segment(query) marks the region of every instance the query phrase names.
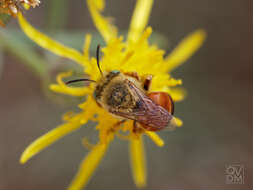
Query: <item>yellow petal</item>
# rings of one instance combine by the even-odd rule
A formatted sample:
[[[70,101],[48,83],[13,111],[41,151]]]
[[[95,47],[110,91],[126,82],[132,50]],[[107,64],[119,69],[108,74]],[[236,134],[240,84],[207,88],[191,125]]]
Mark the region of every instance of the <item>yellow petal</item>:
[[[130,143],[130,152],[131,164],[134,181],[136,185],[136,186],[140,188],[145,186],[146,184],[146,162],[144,146],[143,141],[141,136],[138,137],[140,138],[131,138]]]
[[[21,12],[19,12],[18,15],[18,19],[20,26],[25,34],[32,40],[40,46],[60,56],[68,58],[78,63],[80,63],[84,62],[84,58],[82,54],[76,50],[72,48],[67,47],[58,42],[54,40],[42,33],[37,30],[31,25],[29,24],[23,16]]]
[[[23,6],[26,10],[29,10],[30,9],[30,5],[26,3],[24,3]]]
[[[172,78],[169,74],[159,74],[161,75],[157,75],[152,78],[152,82],[150,87],[150,91],[158,91],[164,88],[171,87],[179,85],[182,85],[182,80],[180,79],[176,79]]]
[[[104,9],[104,0],[87,0],[87,5],[91,15],[94,23],[98,30],[101,34],[106,42],[108,42],[110,39],[118,37],[117,36],[117,31],[115,26],[114,26],[110,23],[110,19],[105,17],[101,15],[101,13]]]
[[[145,131],[145,134],[149,137],[150,137],[151,140],[158,146],[162,147],[164,145],[164,141],[159,137],[160,136],[155,133],[156,132],[149,131]]]
[[[142,33],[148,22],[149,18],[153,3],[153,0],[137,0],[137,1],[131,21],[128,35],[128,39],[131,41],[137,41]]]
[[[167,57],[165,61],[166,63],[166,69],[167,71],[171,71],[182,64],[183,63],[193,55],[202,45],[206,37],[206,33],[204,30],[200,29],[196,31],[184,38],[179,44]]]
[[[89,50],[91,42],[92,37],[91,34],[87,34],[86,36],[85,34],[85,42],[83,48],[83,53],[87,60],[88,58],[89,60]]]
[[[93,174],[98,165],[103,157],[107,149],[108,145],[109,144],[99,144],[92,148],[92,149],[82,162],[79,168],[79,170],[78,172],[72,181],[72,182],[68,188],[68,190],[80,190],[84,188],[87,184],[89,180]]]
[[[20,159],[20,163],[24,164],[27,161],[32,157],[37,154],[44,149],[55,142],[69,133],[80,128],[81,125],[86,123],[87,121],[84,116],[82,112],[81,114],[78,114],[71,119],[70,122],[63,124],[45,134],[37,139],[28,146],[22,154]]]
[[[174,117],[174,121],[177,127],[181,127],[183,125],[183,121],[181,119]]]
[[[143,43],[146,42],[152,33],[152,28],[151,27],[147,27],[144,31],[145,32],[142,32],[138,38],[138,43],[136,45],[144,46],[143,45]]]
[[[72,74],[72,72],[64,72],[57,75],[57,80],[58,84],[52,84],[50,85],[50,89],[55,92],[60,93],[66,94],[74,96],[79,96],[88,95],[86,94],[91,93],[91,89],[90,89],[87,87],[72,87],[67,85],[63,82],[63,78],[68,77],[70,77]]]
[[[187,93],[185,89],[183,88],[171,88],[169,92],[170,96],[172,97],[173,101],[178,102],[184,100],[187,95]]]
[[[86,87],[71,87],[60,85],[55,84],[51,84],[49,87],[51,88],[49,89],[55,92],[69,95],[74,96],[83,96],[88,94],[92,91]]]

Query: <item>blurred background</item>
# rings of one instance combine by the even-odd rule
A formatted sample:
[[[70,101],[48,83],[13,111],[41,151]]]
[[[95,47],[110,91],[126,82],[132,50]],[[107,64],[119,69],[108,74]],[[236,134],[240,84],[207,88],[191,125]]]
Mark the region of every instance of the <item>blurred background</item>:
[[[184,101],[176,104],[175,114],[184,120],[184,127],[172,132],[159,132],[167,144],[163,148],[159,148],[146,138],[146,150],[148,162],[148,190],[191,189],[253,189],[253,171],[252,130],[253,65],[252,40],[253,28],[252,22],[253,14],[251,0],[240,1],[236,0],[225,1],[215,0],[160,0],[155,2],[149,23],[155,32],[152,39],[160,42],[160,47],[170,52],[184,36],[199,28],[203,28],[208,32],[208,37],[203,47],[186,63],[172,73],[174,77],[183,79],[188,95]],[[16,20],[12,19],[10,23],[4,28],[0,28],[0,163],[0,190],[23,190],[42,189],[53,190],[66,188],[75,174],[80,162],[88,151],[81,144],[81,138],[85,136],[95,140],[96,132],[90,127],[84,127],[59,141],[33,158],[25,165],[19,165],[19,157],[27,145],[40,136],[61,123],[61,117],[64,112],[75,109],[75,105],[83,100],[54,94],[47,90],[48,83],[55,79],[55,73],[68,67],[70,61],[55,56],[35,45],[22,34]],[[40,6],[25,13],[29,21],[36,27],[68,45],[81,49],[84,34],[91,31],[94,35],[93,48],[102,40],[96,32],[84,0],[42,0]],[[86,189],[137,189],[133,182],[129,165],[128,150],[127,142],[115,139],[109,150]],[[135,0],[107,0],[105,14],[115,18],[115,23],[123,34],[127,30],[133,9],[135,4]],[[226,167],[237,164],[244,168],[244,184],[226,184]],[[39,61],[41,65],[49,63],[50,73],[46,80],[42,81],[37,70],[31,64]]]

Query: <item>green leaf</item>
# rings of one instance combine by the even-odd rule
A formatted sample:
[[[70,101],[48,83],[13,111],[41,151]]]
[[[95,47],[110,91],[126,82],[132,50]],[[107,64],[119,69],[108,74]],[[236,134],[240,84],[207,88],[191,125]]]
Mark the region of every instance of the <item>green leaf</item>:
[[[29,45],[21,38],[20,39],[20,35],[17,35],[9,30],[1,30],[0,33],[0,46],[13,54],[19,58],[22,62],[24,64],[36,74],[40,76],[41,77],[45,77],[47,73],[47,65],[45,61],[43,61],[43,58]]]

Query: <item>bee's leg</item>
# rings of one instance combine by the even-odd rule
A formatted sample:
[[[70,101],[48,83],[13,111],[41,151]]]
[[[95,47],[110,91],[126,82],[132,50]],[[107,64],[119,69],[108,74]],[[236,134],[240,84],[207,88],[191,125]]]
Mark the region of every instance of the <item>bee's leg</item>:
[[[147,91],[149,90],[151,83],[152,79],[152,75],[147,75],[144,80],[143,84],[143,88]]]
[[[139,82],[140,80],[140,78],[137,72],[125,72],[124,74],[128,76],[132,77],[138,80]]]
[[[117,122],[112,126],[112,130],[114,130],[114,131],[122,124],[127,120],[125,119],[122,120]]]
[[[124,119],[120,121],[115,124],[116,125],[118,126],[122,124],[127,120],[125,119]]]
[[[134,134],[142,132],[143,130],[140,126],[139,128],[137,121],[133,121],[133,133],[136,133]]]
[[[136,133],[137,129],[137,122],[135,121],[133,121],[133,133]]]

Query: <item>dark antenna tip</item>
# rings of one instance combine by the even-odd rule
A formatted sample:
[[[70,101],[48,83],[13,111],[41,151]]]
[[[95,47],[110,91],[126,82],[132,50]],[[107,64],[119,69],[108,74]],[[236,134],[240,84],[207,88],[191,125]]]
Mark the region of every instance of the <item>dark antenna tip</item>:
[[[82,81],[96,82],[96,81],[88,79],[75,79],[73,80],[68,81],[64,84],[67,84],[68,86],[68,84]]]
[[[100,72],[101,76],[103,76],[103,73],[100,67],[99,60],[100,44],[98,44],[97,47],[96,55],[97,61],[97,65]]]

